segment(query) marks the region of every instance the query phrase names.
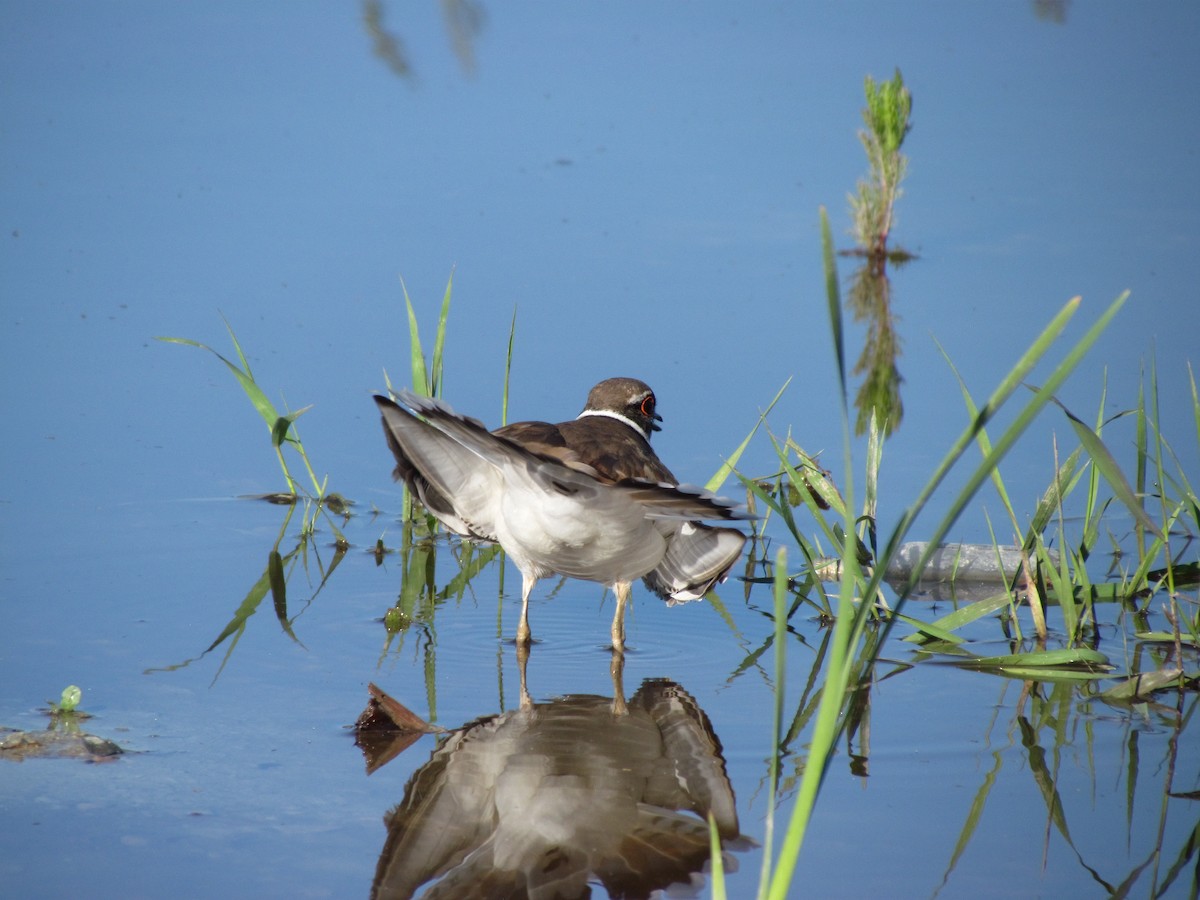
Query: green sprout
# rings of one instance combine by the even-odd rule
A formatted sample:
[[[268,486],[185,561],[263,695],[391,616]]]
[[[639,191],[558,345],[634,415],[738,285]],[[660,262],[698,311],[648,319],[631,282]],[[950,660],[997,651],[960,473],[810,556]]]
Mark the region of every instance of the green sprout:
[[[59,703],[50,704],[56,713],[73,713],[78,707],[81,701],[82,695],[81,689],[77,686],[72,684],[63,689]]]

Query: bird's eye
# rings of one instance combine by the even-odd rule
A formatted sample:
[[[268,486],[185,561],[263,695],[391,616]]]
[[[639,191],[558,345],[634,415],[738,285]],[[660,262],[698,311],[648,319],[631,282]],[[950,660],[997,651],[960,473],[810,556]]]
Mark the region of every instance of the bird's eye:
[[[655,410],[655,397],[651,394],[642,401],[640,409],[642,414],[648,417],[653,417]]]

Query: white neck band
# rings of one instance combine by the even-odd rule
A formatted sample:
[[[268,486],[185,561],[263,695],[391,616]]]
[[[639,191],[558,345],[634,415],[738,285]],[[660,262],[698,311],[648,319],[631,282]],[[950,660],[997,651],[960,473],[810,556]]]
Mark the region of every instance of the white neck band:
[[[625,424],[637,432],[649,443],[650,437],[646,430],[641,427],[631,419],[617,412],[608,410],[594,410],[588,409],[580,413],[577,419],[582,419],[589,416],[597,416],[608,417],[619,421]]]

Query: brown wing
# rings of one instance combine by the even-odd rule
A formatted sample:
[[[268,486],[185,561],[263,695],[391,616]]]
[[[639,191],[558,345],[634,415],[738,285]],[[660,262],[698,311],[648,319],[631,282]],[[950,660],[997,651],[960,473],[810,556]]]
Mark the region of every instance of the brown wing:
[[[627,425],[619,421],[599,416],[590,416],[585,420],[573,420],[556,424],[534,421],[512,423],[496,430],[494,434],[512,441],[530,452],[556,460],[571,467],[599,476],[600,480],[613,483],[626,480],[634,480],[675,485],[677,480],[658,458],[648,442]]]
[[[492,432],[496,436],[504,438],[532,453],[561,463],[572,468],[596,477],[599,473],[568,445],[558,425],[537,421],[511,423]]]
[[[578,454],[580,459],[595,469],[605,478],[615,482],[630,479],[675,485],[678,481],[659,459],[647,441],[629,426],[615,419],[599,416],[589,416],[585,419],[565,422],[556,426],[566,446]]]

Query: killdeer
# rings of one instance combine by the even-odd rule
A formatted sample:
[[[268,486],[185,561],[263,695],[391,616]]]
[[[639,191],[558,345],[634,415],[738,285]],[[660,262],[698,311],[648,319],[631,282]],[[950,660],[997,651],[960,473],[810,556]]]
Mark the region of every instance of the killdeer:
[[[624,650],[624,613],[631,599],[632,582],[639,578],[669,604],[699,599],[726,576],[742,551],[746,536],[734,528],[703,525],[697,519],[741,519],[731,502],[680,484],[648,444],[651,433],[660,429],[654,393],[643,381],[613,377],[594,386],[578,419],[554,424],[536,421],[513,423],[491,432],[479,421],[459,415],[442,402],[400,390],[398,402],[376,395],[387,440],[396,460],[395,479],[404,481],[426,507],[449,530],[466,537],[499,543],[523,575],[522,612],[516,638],[519,646],[529,645],[528,600],[537,580],[554,573],[611,585],[618,599],[611,630],[614,650]]]

